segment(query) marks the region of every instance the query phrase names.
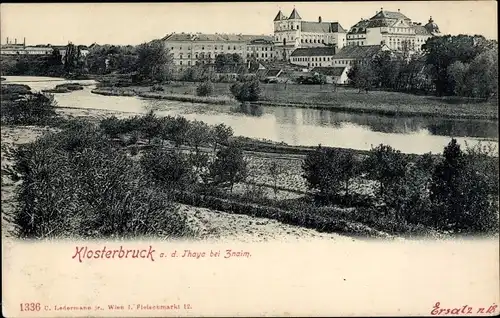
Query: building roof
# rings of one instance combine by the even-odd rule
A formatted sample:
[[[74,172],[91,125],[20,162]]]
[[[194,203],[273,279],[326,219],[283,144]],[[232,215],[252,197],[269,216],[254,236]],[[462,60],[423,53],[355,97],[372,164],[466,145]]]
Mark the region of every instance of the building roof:
[[[310,48],[299,48],[293,51],[291,55],[292,57],[309,56],[333,56],[335,53],[336,49],[333,47],[314,47]]]
[[[382,45],[376,45],[362,46],[350,45],[342,48],[334,57],[336,59],[361,59],[368,58],[373,56],[382,50]]]
[[[283,14],[281,10],[279,10],[279,11],[275,18],[274,17],[274,21],[276,21],[285,20],[286,18]]]
[[[367,28],[387,27],[391,26],[393,23],[393,21],[382,19],[384,20],[370,20],[367,26]]]
[[[415,31],[415,34],[420,35],[431,35],[427,29],[424,26],[420,25],[414,25],[412,26]]]
[[[316,72],[324,75],[331,76],[341,76],[344,71],[346,67],[316,67],[311,70],[312,72]]]
[[[166,36],[161,40],[166,41],[184,41],[188,42],[192,41],[215,42],[248,42],[257,40],[268,41],[272,41],[274,37],[263,35],[254,35],[232,34],[208,34],[198,33],[194,34],[184,33],[173,33]]]
[[[271,69],[267,71],[266,76],[267,77],[275,77],[279,75],[282,71],[281,69]]]
[[[425,29],[431,34],[438,33],[440,33],[438,25],[433,21],[432,17],[430,17],[429,22],[425,25]]]
[[[301,21],[301,30],[302,32],[323,33],[333,33],[337,32],[341,33],[345,33],[347,31],[337,22],[317,22]]]
[[[296,9],[294,8],[290,16],[289,15],[289,19],[301,19],[301,18]]]
[[[262,45],[263,44],[272,44],[273,42],[273,38],[268,36],[269,37],[262,37],[250,40],[248,44]]]
[[[357,34],[366,33],[366,29],[370,22],[369,20],[364,19],[362,20],[361,20],[353,26],[351,28],[348,33],[349,34]]]
[[[390,19],[397,20],[401,19],[406,20],[410,20],[410,19],[400,12],[386,11],[385,12],[382,8],[376,15],[371,18],[370,19],[370,20],[379,19]]]

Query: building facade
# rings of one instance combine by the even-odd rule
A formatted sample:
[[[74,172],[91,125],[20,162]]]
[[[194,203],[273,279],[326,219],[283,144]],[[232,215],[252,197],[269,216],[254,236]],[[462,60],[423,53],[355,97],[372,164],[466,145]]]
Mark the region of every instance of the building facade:
[[[335,47],[315,47],[313,48],[299,48],[294,50],[291,54],[290,59],[290,63],[297,65],[303,66],[308,68],[321,67],[327,67],[332,66],[333,59],[336,51]]]
[[[277,54],[279,60],[289,61],[292,53],[295,49],[311,47],[335,47],[339,49],[346,45],[346,30],[337,22],[323,22],[320,16],[317,22],[303,21],[295,7],[289,17],[284,16],[280,9],[274,20],[274,43]]]
[[[274,57],[274,50],[272,37],[260,35],[210,34],[206,34],[198,33],[194,34],[184,33],[172,33],[162,39],[166,49],[168,49],[172,55],[174,64],[179,69],[187,68],[192,66],[199,62],[209,64],[213,63],[217,55],[222,54],[237,54],[241,56],[245,62],[251,57],[255,57],[259,61],[271,61]]]
[[[426,25],[413,22],[398,10],[397,12],[389,11],[384,11],[382,7],[371,19],[363,19],[354,25],[347,34],[347,45],[368,46],[386,44],[391,50],[398,51],[420,51],[422,46],[428,38],[440,35],[439,27],[434,22],[431,17]]]
[[[367,45],[363,46],[353,45],[347,46],[341,49],[338,53],[333,56],[332,61],[332,67],[351,67],[358,63],[363,63],[365,60],[374,58],[378,53],[385,51],[391,51],[387,45],[383,44],[384,45]]]

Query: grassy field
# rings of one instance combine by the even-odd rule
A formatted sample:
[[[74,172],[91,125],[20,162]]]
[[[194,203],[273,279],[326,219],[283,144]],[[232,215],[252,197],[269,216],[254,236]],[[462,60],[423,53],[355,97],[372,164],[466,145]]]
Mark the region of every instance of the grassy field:
[[[375,113],[387,115],[424,116],[437,116],[455,118],[498,119],[498,101],[482,102],[460,98],[440,98],[432,96],[422,96],[397,92],[375,91],[359,93],[357,89],[341,87],[335,90],[331,85],[261,84],[262,92],[259,103],[266,106],[282,106],[327,109],[350,112]],[[155,95],[174,96],[180,96],[184,95],[195,96],[197,83],[185,82],[176,82],[163,86],[163,92],[155,92]],[[151,86],[131,86],[127,87],[102,88],[101,90],[114,94],[121,95],[133,94],[137,95],[151,92]],[[214,83],[214,96],[222,101],[231,100],[230,83]]]

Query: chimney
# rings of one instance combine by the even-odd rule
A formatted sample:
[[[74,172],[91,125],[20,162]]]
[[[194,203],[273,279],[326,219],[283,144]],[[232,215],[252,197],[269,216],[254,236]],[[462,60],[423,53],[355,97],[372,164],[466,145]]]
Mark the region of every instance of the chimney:
[[[7,37],[6,39],[7,43],[5,44],[9,44],[9,38]]]
[[[322,21],[322,20],[321,16],[319,16],[318,21],[320,24]]]
[[[26,45],[26,39],[24,36],[23,41],[23,46],[25,49]]]
[[[13,44],[17,44],[17,38],[15,38],[15,43]]]

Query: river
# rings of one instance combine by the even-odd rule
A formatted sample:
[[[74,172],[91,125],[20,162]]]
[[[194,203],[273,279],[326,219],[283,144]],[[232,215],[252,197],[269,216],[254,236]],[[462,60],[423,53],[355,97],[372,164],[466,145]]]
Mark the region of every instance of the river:
[[[154,100],[135,97],[120,97],[91,94],[95,81],[68,81],[56,78],[17,76],[5,76],[6,80],[1,83],[22,83],[28,85],[35,91],[52,88],[56,85],[67,82],[75,82],[92,84],[79,91],[54,95],[59,107],[66,107],[102,109],[136,113],[144,113],[152,109],[159,115],[179,115],[191,120],[200,120],[210,124],[223,123],[232,127],[236,135],[287,143],[293,145],[314,146],[319,145],[366,150],[381,143],[389,145],[402,152],[420,154],[429,152],[440,153],[453,136],[462,144],[474,145],[478,143],[498,142],[498,122],[485,120],[463,120],[439,118],[407,117],[394,117],[369,114],[357,114],[327,110],[305,109],[286,107],[268,107],[256,106],[246,107],[200,104],[161,100]]]

